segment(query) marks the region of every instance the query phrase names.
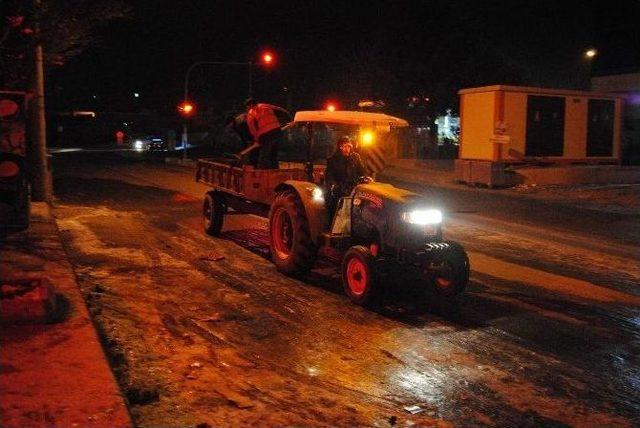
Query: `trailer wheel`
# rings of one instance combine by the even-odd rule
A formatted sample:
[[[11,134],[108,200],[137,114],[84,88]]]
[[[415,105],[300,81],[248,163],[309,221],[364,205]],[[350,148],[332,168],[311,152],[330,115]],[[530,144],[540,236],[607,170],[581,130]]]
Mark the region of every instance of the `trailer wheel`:
[[[303,204],[297,194],[291,191],[286,191],[277,195],[270,208],[269,217],[270,247],[272,259],[278,270],[283,273],[290,275],[303,274],[309,271],[315,263],[317,255],[317,248],[312,239],[308,221]]]
[[[371,252],[367,247],[361,246],[353,246],[345,254],[342,264],[342,278],[344,290],[352,302],[362,306],[366,306],[374,301],[378,291],[376,273],[374,267],[374,258]]]
[[[467,284],[469,279],[470,263],[467,255],[462,246],[454,242],[448,242],[449,247],[439,258],[434,267],[430,269],[429,275],[432,285],[432,292],[438,296],[448,298],[456,296],[463,291]]]
[[[226,212],[226,206],[223,201],[223,198],[216,192],[210,192],[205,195],[203,206],[203,212],[204,228],[206,233],[212,236],[219,236],[223,225],[224,215]]]

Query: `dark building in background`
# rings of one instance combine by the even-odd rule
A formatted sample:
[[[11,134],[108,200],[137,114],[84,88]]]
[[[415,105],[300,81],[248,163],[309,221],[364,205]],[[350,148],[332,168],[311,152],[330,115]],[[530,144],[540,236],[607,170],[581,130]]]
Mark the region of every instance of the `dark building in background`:
[[[640,15],[640,2],[633,0],[621,0],[609,4],[599,3],[596,16],[595,27],[594,47],[599,51],[594,63],[591,81],[591,89],[595,91],[612,92],[625,95],[626,99],[623,123],[623,139],[622,146],[623,164],[640,165],[640,27],[637,22]]]

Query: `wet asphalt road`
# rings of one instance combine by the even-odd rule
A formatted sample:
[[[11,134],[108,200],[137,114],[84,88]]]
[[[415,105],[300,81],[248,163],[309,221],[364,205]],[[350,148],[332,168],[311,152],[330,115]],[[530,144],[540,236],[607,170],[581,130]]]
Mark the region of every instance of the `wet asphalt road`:
[[[468,290],[454,306],[434,305],[424,300],[417,288],[397,288],[382,306],[371,311],[352,305],[342,293],[340,281],[330,260],[324,259],[308,278],[298,280],[281,276],[268,259],[266,221],[252,216],[229,215],[221,239],[210,238],[201,231],[200,206],[205,187],[194,182],[189,170],[156,163],[133,162],[118,158],[105,159],[74,154],[54,159],[57,200],[55,214],[87,303],[103,336],[114,370],[130,402],[133,418],[139,426],[194,426],[200,423],[228,426],[264,425],[400,426],[417,425],[503,426],[640,426],[640,249],[631,238],[634,220],[601,214],[576,216],[574,212],[472,192],[433,191],[451,213],[445,224],[445,235],[464,244],[470,255],[472,271]],[[414,415],[403,408],[414,404],[421,410]]]

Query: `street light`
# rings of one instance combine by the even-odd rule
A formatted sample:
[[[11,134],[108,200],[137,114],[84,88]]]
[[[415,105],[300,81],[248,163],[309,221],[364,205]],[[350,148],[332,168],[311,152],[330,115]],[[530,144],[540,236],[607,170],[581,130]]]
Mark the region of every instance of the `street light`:
[[[195,106],[191,103],[187,101],[183,101],[178,107],[179,112],[184,116],[186,117],[191,116],[194,112],[195,114]]]
[[[599,53],[596,48],[591,47],[583,52],[583,58],[579,67],[580,73],[577,75],[580,80],[579,85],[585,89],[589,89],[591,85],[590,82],[593,68],[595,60]]]

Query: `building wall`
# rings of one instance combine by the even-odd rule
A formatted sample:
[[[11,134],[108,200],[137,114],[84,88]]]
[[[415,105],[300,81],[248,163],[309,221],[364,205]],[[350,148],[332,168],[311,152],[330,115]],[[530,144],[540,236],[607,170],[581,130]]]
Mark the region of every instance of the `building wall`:
[[[621,148],[621,155],[624,164],[640,165],[640,73],[628,73],[624,74],[619,74],[593,77],[591,80],[591,90],[614,92],[620,94],[624,94],[626,98],[626,102],[623,109],[624,125],[624,130],[618,130],[624,142]]]
[[[485,88],[475,88],[461,91],[461,126],[460,159],[497,160],[517,161],[525,158],[527,123],[527,104],[529,95],[553,96],[565,98],[565,117],[563,155],[557,159],[585,160],[592,159],[587,157],[587,128],[589,99],[615,99],[615,111],[613,145],[613,156],[605,159],[620,159],[621,119],[623,104],[622,99],[604,94],[593,96],[585,91],[574,91],[534,88],[494,86]],[[508,144],[494,143],[497,133],[510,137]]]
[[[495,104],[494,93],[490,92],[466,94],[461,96],[461,103],[464,107],[461,110],[461,140],[459,157],[465,159],[493,159],[493,143],[490,141],[493,135],[494,111]]]
[[[625,73],[627,74],[622,74],[603,76],[599,76],[591,78],[591,89],[595,91],[608,92],[625,92],[640,91],[640,73]]]
[[[504,123],[506,127],[506,133],[511,139],[506,150],[503,151],[503,159],[518,160],[523,158],[525,153],[526,131],[527,103],[526,94],[515,92],[506,92],[504,95]]]
[[[582,97],[567,97],[565,105],[565,118],[564,141],[564,157],[575,159],[585,157],[587,148],[587,128],[588,106],[588,98]]]

